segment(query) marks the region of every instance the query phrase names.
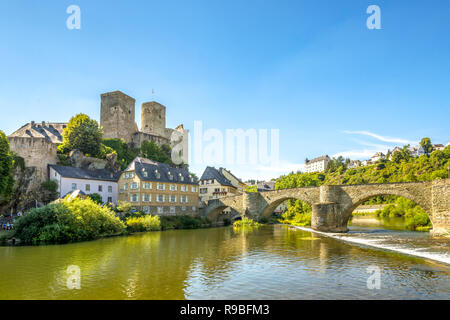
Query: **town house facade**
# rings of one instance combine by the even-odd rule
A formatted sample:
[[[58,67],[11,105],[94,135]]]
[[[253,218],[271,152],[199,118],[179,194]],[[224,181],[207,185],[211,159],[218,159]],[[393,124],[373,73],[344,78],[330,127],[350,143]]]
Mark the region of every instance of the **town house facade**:
[[[189,173],[186,169],[180,168],[175,168],[165,164],[138,157],[134,159],[121,175],[118,182],[119,188],[119,201],[123,201],[131,203],[135,209],[148,214],[165,215],[194,215],[198,214],[199,200],[199,189],[198,182]]]

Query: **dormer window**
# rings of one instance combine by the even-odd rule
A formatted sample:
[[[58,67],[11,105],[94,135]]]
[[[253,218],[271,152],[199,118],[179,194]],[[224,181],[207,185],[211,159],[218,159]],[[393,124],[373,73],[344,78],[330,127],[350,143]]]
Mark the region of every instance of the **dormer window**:
[[[156,171],[155,169],[155,175],[157,179],[160,179],[160,174],[157,169]]]
[[[169,180],[173,180],[173,176],[169,170],[168,174]]]
[[[180,181],[184,181],[184,175],[183,177],[181,173],[179,173],[179,177]]]
[[[144,167],[142,170],[142,173],[144,177],[148,177],[148,173]]]

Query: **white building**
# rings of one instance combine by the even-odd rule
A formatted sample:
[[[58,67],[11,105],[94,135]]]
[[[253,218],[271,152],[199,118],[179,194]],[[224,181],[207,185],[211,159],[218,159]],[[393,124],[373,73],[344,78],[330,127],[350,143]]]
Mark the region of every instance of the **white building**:
[[[433,151],[438,150],[443,151],[445,148],[443,144],[433,144],[432,147],[433,147]]]
[[[371,161],[374,162],[376,162],[381,159],[385,158],[385,156],[382,152],[378,152],[376,153],[371,157]]]
[[[367,166],[372,164],[372,161],[370,160],[365,160],[361,162],[362,167],[363,166]]]
[[[361,161],[357,160],[351,160],[347,167],[348,169],[355,168],[359,167],[361,165]]]
[[[420,146],[413,146],[409,148],[410,154],[410,155],[414,157],[418,157],[423,154],[425,154],[425,153],[424,149]]]
[[[95,193],[101,195],[103,203],[112,203],[117,204],[118,192],[118,180],[120,176],[120,172],[116,173],[106,170],[89,170],[73,167],[53,165],[48,165],[49,180],[57,181],[59,197],[64,198],[67,194],[72,192],[75,190],[79,190],[87,195]]]
[[[328,164],[331,160],[328,155],[326,155],[310,160],[306,160],[305,163],[305,171],[306,173],[319,172],[324,172],[327,168]]]

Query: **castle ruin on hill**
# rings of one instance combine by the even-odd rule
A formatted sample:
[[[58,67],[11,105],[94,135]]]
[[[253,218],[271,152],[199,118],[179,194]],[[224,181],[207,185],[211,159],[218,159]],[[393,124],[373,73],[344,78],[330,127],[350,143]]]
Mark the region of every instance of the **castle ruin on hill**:
[[[166,128],[166,107],[154,101],[143,103],[141,109],[141,131],[135,121],[135,99],[119,91],[101,94],[101,108],[100,125],[103,129],[104,138],[115,138],[122,139],[134,148],[140,148],[143,141],[153,141],[159,145],[165,144],[174,145],[187,136],[187,132],[181,124],[176,129]],[[62,135],[67,123],[36,122],[32,120],[8,136],[11,151],[23,158],[26,167],[35,167],[39,181],[47,180],[47,164],[57,164],[57,145],[62,143]],[[183,141],[184,146],[187,146],[187,141]]]

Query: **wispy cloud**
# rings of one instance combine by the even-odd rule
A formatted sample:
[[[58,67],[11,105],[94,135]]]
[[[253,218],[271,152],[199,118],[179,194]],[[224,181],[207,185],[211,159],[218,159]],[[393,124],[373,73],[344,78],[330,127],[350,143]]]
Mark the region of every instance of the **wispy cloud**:
[[[355,134],[369,136],[378,140],[385,142],[391,143],[408,144],[417,144],[417,142],[415,141],[410,141],[405,139],[392,137],[383,136],[367,131],[351,131],[345,130],[344,133],[349,134]]]

